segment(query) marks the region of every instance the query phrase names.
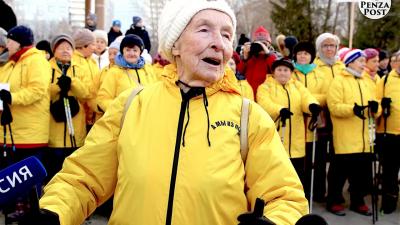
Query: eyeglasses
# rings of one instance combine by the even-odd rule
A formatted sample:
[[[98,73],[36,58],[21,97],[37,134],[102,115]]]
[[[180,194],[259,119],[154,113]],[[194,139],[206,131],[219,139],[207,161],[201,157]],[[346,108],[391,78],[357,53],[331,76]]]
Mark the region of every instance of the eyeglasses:
[[[331,48],[336,49],[337,45],[331,44],[330,45],[328,44],[326,45],[322,45],[322,48],[326,49]]]

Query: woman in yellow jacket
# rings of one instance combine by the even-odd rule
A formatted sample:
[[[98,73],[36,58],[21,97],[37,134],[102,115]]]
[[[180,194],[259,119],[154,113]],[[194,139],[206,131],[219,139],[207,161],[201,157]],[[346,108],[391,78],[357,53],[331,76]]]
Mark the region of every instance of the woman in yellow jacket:
[[[152,66],[145,63],[144,59],[141,55],[144,48],[143,40],[139,36],[131,34],[124,37],[120,45],[120,52],[115,59],[115,65],[110,68],[105,76],[97,96],[97,103],[100,109],[105,112],[117,96],[127,89],[141,85],[145,86],[146,85],[151,84],[157,81],[156,77],[153,73]]]
[[[132,90],[127,90],[117,97],[105,114],[93,127],[86,140],[85,145],[67,158],[62,169],[45,188],[45,193],[40,201],[41,213],[30,218],[37,224],[46,221],[64,225],[80,224],[114,192],[114,208],[108,224],[195,225],[237,225],[238,214],[241,224],[292,225],[303,215],[307,213],[307,203],[298,178],[287,157],[271,118],[256,104],[250,101],[248,126],[239,127],[243,100],[232,76],[224,72],[225,65],[231,57],[236,21],[233,11],[225,1],[194,1],[190,4],[177,0],[167,3],[160,19],[159,40],[161,53],[172,63],[164,69],[164,81],[147,86],[125,106],[128,97],[132,94]],[[239,131],[248,133],[248,152],[244,162],[241,157]],[[259,208],[261,215],[252,214],[256,198],[261,198],[267,203]]]
[[[363,76],[365,76],[367,84],[371,90],[369,90],[373,93],[376,93],[376,86],[380,79],[380,78],[377,72],[378,72],[379,68],[379,52],[376,50],[372,48],[368,48],[368,49],[363,50],[363,52],[366,57],[366,65],[363,72]]]
[[[51,107],[51,112],[49,145],[50,149],[48,161],[51,165],[48,170],[48,178],[52,178],[61,168],[64,159],[79,147],[83,145],[86,134],[85,112],[82,103],[90,97],[89,89],[86,84],[90,82],[89,78],[83,74],[77,72],[76,65],[72,58],[74,46],[74,40],[68,35],[62,34],[56,36],[52,41],[51,45],[54,56],[50,61],[52,69],[52,75],[50,87]],[[65,114],[65,108],[64,104],[56,105],[67,96],[71,102],[72,123],[74,134],[69,136],[70,131],[68,125]],[[75,108],[72,105],[76,103]]]
[[[316,52],[314,45],[310,42],[302,41],[295,45],[293,50],[294,62],[294,69],[292,77],[302,83],[318,101],[321,107],[326,107],[326,93],[327,89],[324,75],[321,71],[316,69],[317,65],[313,63],[315,58]],[[304,122],[306,133],[306,151],[305,180],[304,188],[307,197],[309,197],[310,193],[312,158],[313,141],[317,142],[315,146],[319,146],[317,135],[314,140],[313,132],[316,128],[319,115],[317,115],[313,118],[308,114],[304,114]],[[322,149],[320,148],[315,150],[314,177],[313,200],[321,201],[325,198],[326,186],[326,160],[327,156],[326,151],[317,151]]]
[[[399,195],[398,177],[400,166],[400,151],[397,149],[400,144],[400,96],[398,91],[400,86],[400,52],[397,52],[392,58],[392,71],[378,82],[377,87],[377,96],[381,103],[382,109],[382,114],[379,125],[377,129],[378,137],[381,136],[382,144],[381,143],[382,169],[382,206],[381,210],[386,214],[390,214],[396,211]]]
[[[344,57],[344,62],[347,68],[341,72],[341,76],[336,76],[329,88],[327,98],[327,102],[331,115],[333,126],[333,138],[335,153],[330,163],[328,175],[328,185],[327,208],[330,212],[340,216],[345,216],[344,212],[342,191],[345,181],[349,179],[350,203],[350,209],[358,213],[365,215],[371,215],[369,208],[364,202],[364,198],[369,191],[372,184],[371,177],[371,158],[370,137],[368,123],[369,114],[378,114],[378,105],[375,94],[371,92],[362,73],[365,66],[365,56],[360,49],[355,49],[348,52]]]
[[[292,79],[293,65],[290,61],[283,59],[278,59],[272,65],[273,77],[268,77],[264,84],[260,85],[257,91],[257,103],[261,105],[276,123],[277,129],[282,130],[281,137],[282,141],[295,169],[303,184],[305,187],[305,163],[305,146],[306,142],[305,137],[305,128],[304,124],[303,113],[313,114],[318,115],[320,108],[317,101],[305,87],[299,81]],[[286,128],[286,123],[289,126]]]

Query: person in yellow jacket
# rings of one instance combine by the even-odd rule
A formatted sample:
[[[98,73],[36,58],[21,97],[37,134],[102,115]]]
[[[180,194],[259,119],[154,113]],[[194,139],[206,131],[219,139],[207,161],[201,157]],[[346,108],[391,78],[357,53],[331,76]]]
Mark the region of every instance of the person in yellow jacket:
[[[273,77],[268,77],[266,81],[261,85],[259,87],[257,91],[257,102],[272,118],[276,123],[277,128],[282,131],[281,133],[281,137],[288,155],[298,175],[304,186],[306,186],[305,179],[305,163],[305,128],[304,124],[303,113],[313,114],[318,115],[320,108],[317,101],[303,84],[295,79],[292,79],[292,73],[294,69],[293,63],[285,59],[278,59],[272,65]]]
[[[75,50],[73,54],[72,61],[76,62],[76,73],[83,74],[88,77],[87,81],[90,81],[85,85],[89,88],[90,94],[90,98],[84,104],[84,108],[86,116],[86,121],[88,132],[96,120],[96,114],[101,113],[97,108],[96,99],[97,93],[99,88],[100,80],[100,73],[99,68],[95,60],[91,57],[95,50],[96,46],[95,44],[96,38],[92,31],[88,29],[80,28],[74,32],[73,36],[72,36],[75,43]]]
[[[82,102],[90,97],[89,87],[86,84],[90,82],[89,77],[79,73],[76,68],[77,66],[72,58],[75,43],[70,35],[60,34],[53,39],[51,45],[54,56],[50,61],[52,69],[52,75],[50,87],[51,107],[50,133],[49,142],[50,151],[47,161],[51,165],[48,170],[48,178],[52,178],[61,168],[64,159],[79,147],[83,145],[86,134],[86,130],[85,113]],[[72,116],[72,122],[74,133],[73,135],[69,135],[70,132],[66,118],[64,104],[59,104],[67,95],[70,102],[70,108]]]
[[[346,180],[349,180],[350,202],[350,209],[360,214],[369,216],[371,213],[363,198],[368,194],[372,184],[371,173],[371,158],[370,138],[368,120],[370,115],[377,116],[379,109],[375,93],[371,92],[362,73],[365,66],[365,55],[360,49],[354,49],[345,54],[344,59],[346,69],[342,71],[341,75],[335,77],[330,86],[327,97],[327,102],[331,115],[333,126],[333,138],[335,154],[331,160],[328,175],[328,185],[327,210],[339,216],[345,216],[343,202],[342,190]]]
[[[245,78],[240,72],[236,70],[236,64],[233,58],[232,58],[228,61],[228,65],[232,71],[233,72],[235,73],[235,78],[236,76],[238,84],[240,87],[242,96],[246,98],[254,101],[254,96],[253,91],[250,85]]]
[[[16,26],[9,31],[7,35],[8,40],[6,46],[9,53],[9,61],[0,75],[0,83],[7,83],[9,86],[9,90],[3,89],[0,92],[0,98],[3,102],[3,108],[1,114],[1,124],[4,129],[4,134],[5,140],[1,138],[2,153],[1,166],[6,167],[7,163],[19,161],[30,156],[42,157],[48,146],[50,113],[49,110],[50,97],[49,99],[50,67],[48,62],[43,56],[42,52],[33,47],[34,38],[32,30],[25,26]],[[25,199],[21,202],[24,207],[17,209],[13,214],[14,208],[4,208],[4,213],[6,218],[15,218],[21,216],[28,207]]]
[[[381,143],[382,169],[382,205],[381,210],[386,214],[390,214],[396,211],[399,195],[398,177],[400,165],[399,158],[400,160],[400,152],[395,146],[399,146],[400,140],[400,96],[398,91],[400,86],[400,52],[397,52],[392,58],[392,70],[389,74],[384,76],[377,84],[377,99],[381,102],[382,110],[382,114],[379,125],[377,129],[378,137],[381,136],[382,144]]]
[[[380,79],[379,75],[377,73],[379,69],[379,53],[376,49],[370,48],[366,48],[368,49],[363,50],[363,52],[366,57],[366,65],[364,69],[363,76],[365,76],[367,84],[371,90],[372,93],[376,93],[376,86]]]
[[[248,135],[248,152],[244,162],[241,156],[239,132],[247,128],[239,126],[243,99],[233,77],[224,71],[227,62],[231,57],[236,21],[233,11],[224,0],[213,1],[200,0],[189,3],[176,0],[167,3],[161,15],[159,30],[159,42],[161,53],[172,63],[165,68],[163,81],[145,87],[124,109],[132,90],[127,90],[117,97],[101,119],[94,125],[83,146],[66,159],[62,169],[46,187],[44,195],[40,200],[40,213],[28,218],[37,224],[46,221],[50,224],[72,225],[81,223],[101,204],[114,193],[114,208],[108,224],[194,225],[236,225],[238,216],[241,224],[284,225],[294,225],[299,218],[308,212],[307,203],[300,183],[280,141],[273,122],[264,110],[252,101],[249,106]],[[251,213],[257,198],[263,199],[266,204],[260,215]]]
[[[310,42],[301,41],[293,47],[294,65],[294,69],[292,77],[302,83],[317,100],[321,107],[326,107],[326,93],[327,89],[324,75],[321,71],[316,69],[317,65],[313,63],[316,55],[316,51],[314,45]],[[314,138],[313,132],[316,127],[319,116],[318,114],[313,118],[308,114],[304,114],[304,122],[306,133],[306,153],[305,176],[305,182],[304,187],[307,198],[310,194],[312,158],[313,141],[315,141],[316,146],[319,145],[317,136]],[[316,150],[314,154],[315,155],[314,166],[314,177],[313,200],[321,202],[325,198],[326,186],[326,157],[327,159],[326,151],[319,151]],[[321,148],[317,149],[321,150]]]
[[[131,34],[124,37],[120,45],[120,52],[115,59],[115,65],[110,68],[105,76],[98,93],[97,100],[98,107],[104,112],[108,109],[114,99],[125,90],[140,85],[144,86],[158,81],[153,73],[152,66],[145,63],[144,58],[140,55],[144,48],[144,44],[141,38],[136,35]]]

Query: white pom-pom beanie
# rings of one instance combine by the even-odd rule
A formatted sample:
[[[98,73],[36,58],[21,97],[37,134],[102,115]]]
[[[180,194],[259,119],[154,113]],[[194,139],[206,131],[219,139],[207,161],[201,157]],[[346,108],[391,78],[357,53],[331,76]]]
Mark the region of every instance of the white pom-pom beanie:
[[[234,13],[230,6],[223,0],[197,0],[193,1],[181,0],[172,0],[166,4],[163,10],[159,19],[158,33],[159,53],[166,59],[171,62],[175,62],[172,53],[172,48],[174,44],[178,39],[186,27],[194,16],[199,12],[206,9],[213,9],[227,14],[232,20],[233,28],[234,28],[233,33],[235,37],[236,29],[236,18]]]

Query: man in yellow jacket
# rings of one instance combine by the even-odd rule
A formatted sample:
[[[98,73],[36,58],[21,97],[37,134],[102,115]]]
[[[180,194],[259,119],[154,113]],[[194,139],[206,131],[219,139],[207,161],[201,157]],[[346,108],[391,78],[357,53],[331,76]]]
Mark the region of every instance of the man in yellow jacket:
[[[358,49],[348,51],[343,59],[347,69],[342,71],[341,75],[335,77],[330,86],[327,97],[327,102],[331,115],[333,126],[333,138],[335,153],[330,163],[328,175],[328,185],[327,208],[329,211],[339,216],[345,216],[343,202],[342,190],[346,180],[349,180],[350,202],[350,209],[363,215],[369,216],[371,213],[363,198],[368,194],[372,185],[371,174],[371,166],[372,152],[368,119],[372,116],[377,116],[379,108],[376,99],[376,95],[370,91],[365,80],[366,78],[362,75],[365,65],[365,56],[362,51]]]
[[[101,204],[114,193],[114,206],[109,224],[190,225],[236,225],[239,214],[240,224],[269,224],[292,225],[307,212],[307,203],[300,183],[280,141],[272,120],[257,104],[251,102],[249,106],[249,118],[247,127],[239,126],[243,99],[233,77],[224,71],[227,62],[231,57],[236,24],[236,19],[232,9],[222,0],[212,1],[200,0],[189,3],[185,1],[176,0],[167,3],[160,19],[159,40],[161,54],[172,63],[163,70],[164,81],[147,86],[124,108],[131,91],[124,92],[115,100],[104,115],[94,126],[88,136],[84,146],[67,158],[60,173],[55,176],[45,189],[45,193],[40,201],[41,213],[32,219],[37,224],[45,220],[64,225],[80,224]],[[243,162],[240,152],[239,132],[245,131],[248,127],[248,153]],[[250,213],[257,198],[262,198],[266,204],[260,215]]]

